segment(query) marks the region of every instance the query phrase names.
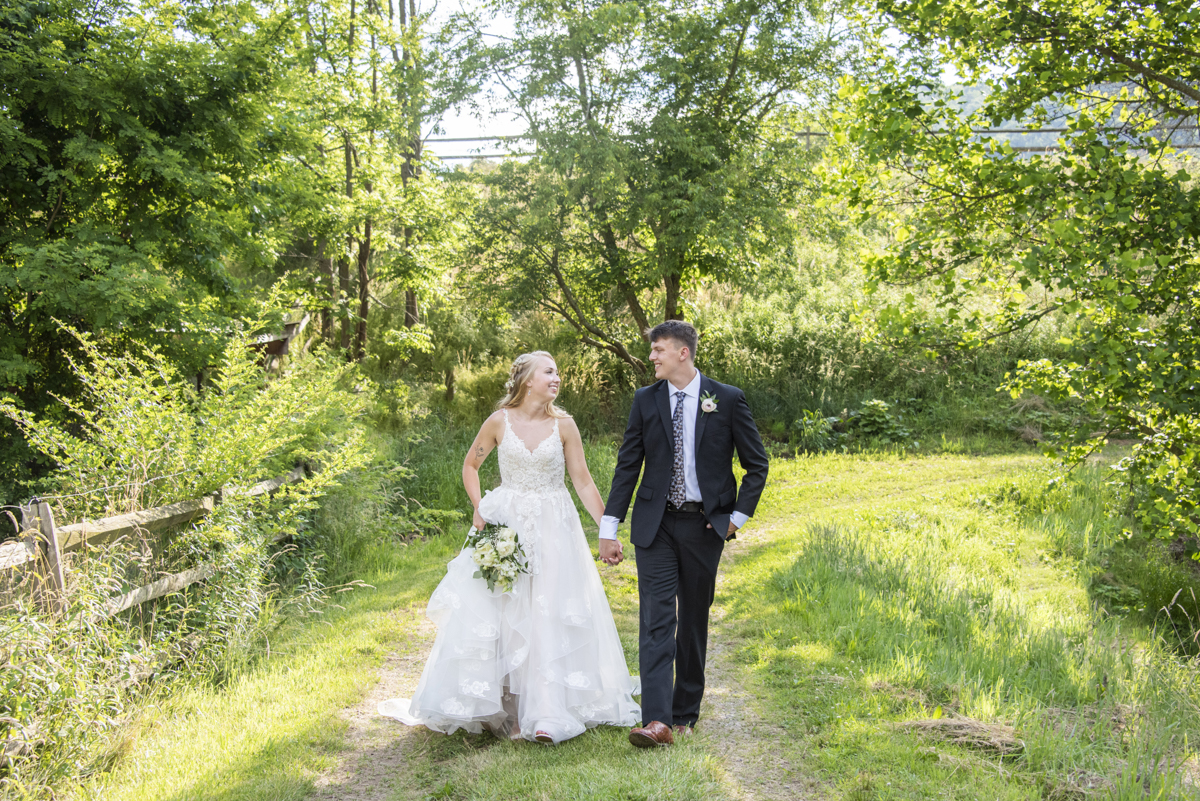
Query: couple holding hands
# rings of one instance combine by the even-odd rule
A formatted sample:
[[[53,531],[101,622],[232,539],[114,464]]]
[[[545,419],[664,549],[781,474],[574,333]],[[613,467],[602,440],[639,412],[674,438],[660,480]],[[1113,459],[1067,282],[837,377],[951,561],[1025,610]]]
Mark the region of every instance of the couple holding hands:
[[[414,697],[385,701],[378,709],[384,715],[441,732],[489,730],[499,736],[556,744],[597,725],[629,726],[629,742],[638,747],[666,746],[695,726],[702,702],[709,612],[723,546],[754,512],[767,479],[768,458],[742,390],[705,377],[693,366],[699,335],[689,323],[670,320],[649,331],[656,383],[636,391],[606,505],[590,476],[578,427],[555,403],[559,387],[558,369],[548,352],[527,353],[514,360],[505,398],[482,426],[464,462],[463,481],[475,507],[474,527],[497,523],[516,530],[526,569],[508,588],[491,588],[477,576],[470,547],[452,560],[426,611],[439,630]],[[564,479],[567,472],[583,505],[600,526],[600,560],[614,566],[625,558],[616,530],[633,502],[629,537],[635,551],[639,597],[639,677],[631,676],[585,533]],[[478,469],[493,449],[498,452],[501,486],[481,496]],[[746,473],[739,489],[731,466],[735,452]]]

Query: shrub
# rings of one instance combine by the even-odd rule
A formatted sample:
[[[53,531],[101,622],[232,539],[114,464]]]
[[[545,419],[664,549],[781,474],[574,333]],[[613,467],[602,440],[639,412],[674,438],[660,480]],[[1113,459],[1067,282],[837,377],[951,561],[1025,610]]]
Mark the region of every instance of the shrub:
[[[1134,446],[1132,454],[1121,461],[1117,466],[1127,480],[1136,517],[1145,530],[1160,538],[1171,539],[1180,536],[1196,536],[1200,531],[1200,450],[1195,444],[1200,440],[1200,415],[1170,414],[1162,410],[1145,416],[1145,430],[1153,432]]]
[[[912,432],[902,425],[900,415],[893,412],[891,406],[883,400],[868,400],[863,403],[861,409],[851,414],[847,427],[858,436],[869,440],[886,444],[895,444],[906,443],[912,438]]]
[[[60,419],[35,418],[2,401],[0,408],[58,468],[50,477],[55,494],[46,496],[61,523],[172,503],[280,473],[302,460],[312,468],[308,480],[256,498],[227,492],[214,513],[168,540],[141,536],[68,554],[68,607],[60,619],[41,614],[18,591],[0,611],[0,738],[35,742],[0,769],[0,782],[15,795],[36,795],[37,788],[84,769],[95,742],[118,722],[128,693],[142,680],[184,661],[185,674],[219,676],[270,621],[282,572],[277,568],[280,541],[303,539],[320,497],[344,475],[367,462],[367,446],[357,423],[366,395],[352,392],[353,369],[314,355],[296,357],[286,372],[268,382],[247,335],[230,341],[210,384],[199,391],[151,347],[129,355],[108,354],[88,336],[76,334],[86,358],[71,364],[86,392],[82,399],[64,400]],[[210,579],[107,620],[100,613],[107,599],[162,576],[204,564],[216,567]],[[300,598],[310,602],[321,581],[321,554],[309,552],[290,564],[291,579],[310,592]]]
[[[838,421],[838,417],[823,417],[819,411],[803,410],[801,416],[793,423],[791,444],[803,453],[821,453],[836,449],[840,443],[841,435],[834,428],[834,423]]]

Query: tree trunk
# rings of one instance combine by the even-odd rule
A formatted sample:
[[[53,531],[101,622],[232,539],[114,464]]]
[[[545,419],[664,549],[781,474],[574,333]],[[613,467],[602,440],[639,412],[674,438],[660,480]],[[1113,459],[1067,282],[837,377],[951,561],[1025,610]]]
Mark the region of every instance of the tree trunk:
[[[347,312],[350,293],[350,267],[348,255],[341,255],[338,260],[338,272],[339,294],[337,306],[340,318],[340,328],[339,347],[344,351],[348,351],[350,344],[350,320]],[[347,250],[353,246],[353,237],[347,237]]]
[[[649,342],[649,331],[651,327],[645,312],[638,299],[636,291],[625,280],[619,280],[618,286],[634,319],[641,337],[644,341]]]
[[[365,353],[367,338],[367,327],[370,299],[370,277],[368,269],[372,243],[372,220],[368,217],[364,223],[364,231],[362,240],[359,245],[357,264],[358,268],[358,313],[356,323],[354,355],[354,359],[361,362],[365,357]]]
[[[407,191],[410,181],[419,178],[420,174],[419,160],[423,146],[420,131],[419,109],[412,104],[407,104],[409,142],[400,173],[403,188]],[[419,313],[416,288],[411,286],[406,289],[404,324],[406,328],[415,327],[419,322]],[[415,26],[417,22],[415,0],[408,0],[407,8],[404,0],[399,1],[400,29],[407,31],[409,24]],[[419,55],[410,51],[408,44],[410,40],[406,38],[402,59],[396,63],[402,64],[406,72],[410,69],[421,69],[418,60]],[[412,249],[413,230],[411,226],[405,226],[403,230],[404,248],[406,253],[411,255]],[[449,388],[448,393],[453,396],[453,389]],[[389,3],[389,15],[391,7]]]
[[[348,353],[350,345],[350,328],[351,322],[349,312],[350,284],[349,259],[354,250],[354,233],[347,233],[346,252],[339,260],[340,305],[344,303],[340,336],[340,347],[344,353]],[[353,198],[353,188],[354,170],[353,151],[348,132],[342,136],[344,140],[344,161],[345,193],[347,198]],[[352,0],[351,15],[350,43],[352,47],[354,34],[354,4]]]
[[[445,384],[446,388],[445,395],[446,402],[449,403],[453,401],[455,396],[455,371],[453,367],[448,367],[445,371]]]
[[[419,323],[419,310],[417,293],[415,289],[406,289],[404,324],[405,328],[411,328],[415,326]]]
[[[326,238],[322,237],[319,241],[317,247],[318,269],[322,288],[328,292],[325,305],[320,309],[320,331],[322,339],[327,343],[332,335],[333,311],[336,306],[338,294],[337,285],[332,258],[328,252],[328,243]]]
[[[679,307],[681,284],[681,276],[677,273],[672,273],[664,277],[664,284],[666,292],[664,320],[683,320],[684,318]]]

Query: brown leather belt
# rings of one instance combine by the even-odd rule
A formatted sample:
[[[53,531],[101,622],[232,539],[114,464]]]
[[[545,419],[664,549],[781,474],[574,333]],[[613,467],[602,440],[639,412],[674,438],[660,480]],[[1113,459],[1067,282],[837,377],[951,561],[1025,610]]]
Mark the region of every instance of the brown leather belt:
[[[687,513],[703,512],[703,503],[694,501],[686,501],[682,505],[677,506],[669,501],[667,503],[667,509],[676,512],[689,512]]]

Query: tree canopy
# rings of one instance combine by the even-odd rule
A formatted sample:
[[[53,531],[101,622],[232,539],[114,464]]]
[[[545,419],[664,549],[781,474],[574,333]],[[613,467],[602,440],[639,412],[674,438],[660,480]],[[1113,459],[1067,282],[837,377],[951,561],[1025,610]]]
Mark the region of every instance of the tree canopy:
[[[1056,452],[1079,459],[1119,432],[1142,441],[1122,467],[1141,475],[1140,518],[1154,532],[1196,531],[1196,485],[1190,469],[1200,455],[1193,436],[1200,407],[1200,333],[1195,330],[1199,284],[1200,193],[1191,165],[1175,148],[1194,128],[1200,105],[1200,11],[1194,4],[1135,2],[1093,4],[1063,0],[1048,3],[974,2],[882,2],[878,8],[907,38],[907,47],[883,63],[872,79],[845,85],[843,93],[851,103],[842,132],[847,150],[873,170],[843,165],[844,188],[861,211],[903,208],[894,218],[896,243],[870,263],[876,280],[894,282],[934,281],[943,317],[925,320],[912,304],[896,313],[906,331],[935,335],[961,326],[967,345],[1032,325],[1049,314],[1067,315],[1076,323],[1067,358],[1026,363],[1010,377],[1009,389],[1078,403],[1082,413]],[[1057,126],[1057,142],[1045,153],[1024,152],[1016,142],[977,132],[1002,126],[1035,128]],[[961,95],[941,85],[939,72],[947,61],[968,81],[987,87],[983,103],[972,113],[964,112]],[[963,311],[980,292],[999,292],[1004,301],[991,310]]]
[[[459,19],[458,54],[480,86],[495,86],[499,101],[524,121],[537,153],[524,163],[511,162],[485,177],[484,251],[491,278],[514,298],[527,298],[573,325],[582,339],[642,369],[631,349],[653,320],[685,317],[686,291],[709,279],[751,284],[761,262],[787,259],[797,227],[804,222],[803,201],[816,193],[807,169],[815,160],[797,133],[814,124],[814,114],[852,54],[852,44],[830,8],[810,2],[679,3],[675,2],[550,4],[535,1],[487,6],[492,15],[511,13],[515,36],[492,41],[485,36],[487,15]]]

